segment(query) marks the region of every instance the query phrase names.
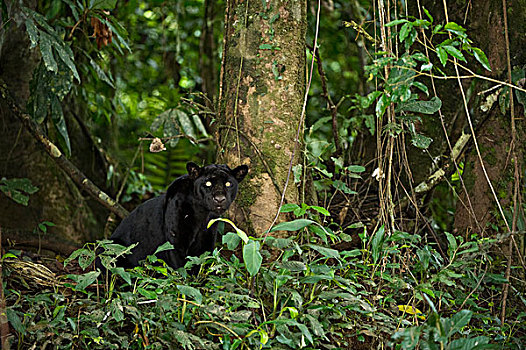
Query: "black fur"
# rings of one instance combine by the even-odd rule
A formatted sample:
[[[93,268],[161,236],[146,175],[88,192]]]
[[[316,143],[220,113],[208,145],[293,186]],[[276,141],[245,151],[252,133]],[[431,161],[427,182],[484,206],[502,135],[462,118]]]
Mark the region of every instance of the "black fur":
[[[218,217],[228,209],[236,196],[239,182],[246,176],[248,169],[247,165],[242,165],[232,170],[226,165],[219,165],[215,164],[201,167],[191,162],[186,165],[188,173],[176,179],[168,188],[165,194],[149,200],[139,206],[125,218],[110,237],[114,242],[126,246],[138,242],[139,244],[132,250],[132,254],[123,257],[117,264],[126,267],[132,267],[136,266],[149,255],[153,254],[158,247],[168,241],[173,245],[174,249],[159,253],[158,256],[174,269],[184,266],[186,256],[198,256],[207,251],[213,251],[216,242],[217,224],[212,225],[209,229],[205,228],[210,220]]]

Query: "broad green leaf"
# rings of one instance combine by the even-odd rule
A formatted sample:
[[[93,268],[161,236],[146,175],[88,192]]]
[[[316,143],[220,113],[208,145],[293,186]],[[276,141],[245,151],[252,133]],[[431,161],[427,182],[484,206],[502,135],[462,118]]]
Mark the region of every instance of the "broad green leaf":
[[[59,41],[55,39],[52,42],[54,49],[58,54],[60,58],[66,65],[77,80],[80,83],[80,78],[78,72],[74,63],[74,58],[73,53],[70,47],[64,41]]]
[[[156,255],[161,252],[169,250],[174,249],[174,247],[171,242],[168,241],[158,247],[154,253],[154,255]]]
[[[202,297],[203,299],[201,292],[197,289],[196,288],[184,285],[177,285],[177,288],[183,295],[192,297],[198,304],[202,304]]]
[[[39,30],[40,34],[40,38],[39,43],[42,58],[47,69],[55,73],[59,72],[58,71],[58,66],[52,52],[52,41],[55,39],[45,32]]]
[[[406,39],[410,32],[413,28],[412,24],[408,22],[409,23],[405,23],[401,28],[399,34],[399,38],[400,42],[402,42]]]
[[[15,330],[20,334],[24,334],[25,332],[25,327],[17,311],[16,311],[10,307],[7,307],[5,310],[7,318],[8,321]]]
[[[484,52],[480,49],[475,47],[472,48],[474,56],[477,61],[482,64],[483,67],[489,71],[491,71],[491,68],[487,57]]]
[[[236,232],[241,239],[242,239],[245,244],[247,244],[249,240],[247,234],[242,230],[237,227],[231,220],[223,218],[217,218],[209,221],[207,228],[209,228],[215,223],[219,221],[221,221],[230,224],[236,231]]]
[[[311,249],[315,250],[319,253],[328,258],[333,258],[338,259],[340,258],[340,254],[337,250],[321,246],[312,244],[307,244],[306,246],[310,247]]]
[[[428,96],[429,96],[429,91],[426,85],[417,81],[415,81],[414,83],[413,81],[413,86],[414,86],[423,92]]]
[[[447,53],[444,48],[439,46],[439,47],[436,48],[436,52],[438,57],[439,57],[440,61],[441,62],[443,66],[445,66],[447,62]]]
[[[151,300],[157,299],[157,293],[155,293],[155,291],[148,290],[142,287],[139,287],[137,290],[138,293],[149,299],[153,299]]]
[[[66,126],[65,119],[63,113],[61,104],[57,96],[53,96],[51,102],[51,115],[54,126],[61,138],[59,140],[60,144],[64,147],[67,155],[71,155],[71,148],[68,131]]]
[[[192,117],[193,122],[195,126],[203,136],[207,137],[208,135],[207,131],[198,114],[193,114]]]
[[[318,206],[310,206],[310,209],[312,209],[323,215],[328,216],[330,216],[330,214],[328,210],[322,207]]]
[[[360,104],[361,108],[363,109],[367,109],[382,93],[379,91],[375,90],[367,95],[368,96],[364,97],[359,96]]]
[[[334,188],[343,192],[346,194],[357,194],[357,192],[351,189],[341,180],[334,180],[333,183]]]
[[[97,74],[98,78],[107,83],[107,84],[113,88],[115,88],[114,84],[113,83],[113,79],[106,74],[103,69],[99,66],[95,60],[89,56],[90,64],[95,72]]]
[[[285,222],[279,223],[273,227],[270,231],[270,232],[279,231],[297,231],[302,229],[311,224],[314,224],[315,222],[311,220],[307,219],[296,219],[296,220]]]
[[[390,27],[400,24],[404,23],[408,23],[409,21],[405,19],[396,19],[398,20],[394,20],[386,24],[385,23],[385,27]]]
[[[112,10],[116,7],[117,0],[90,0],[90,3],[89,8],[93,10],[97,9]]]
[[[432,24],[434,20],[432,16],[428,10],[424,7],[423,6],[423,10],[426,15],[429,19]]]
[[[349,165],[346,169],[351,172],[360,173],[364,172],[366,169],[366,168],[360,165]]]
[[[428,114],[434,114],[440,109],[442,105],[442,101],[438,97],[434,96],[434,97],[427,101],[421,100],[412,100],[406,103],[400,104],[399,109],[402,111],[419,113]]]
[[[263,260],[260,251],[260,242],[252,240],[243,247],[243,259],[247,270],[251,276],[255,276],[258,272],[261,266],[262,260]]]
[[[121,300],[119,299],[113,299],[110,306],[110,310],[112,315],[116,322],[120,322],[120,321],[124,320],[124,311]]]
[[[464,62],[466,62],[466,60],[460,50],[453,46],[449,45],[445,45],[440,48],[442,48],[450,55]]]
[[[99,275],[100,275],[100,271],[91,271],[87,273],[82,275],[78,275],[76,279],[77,284],[76,285],[74,289],[78,291],[84,291],[86,287],[90,285],[94,282],[95,282]],[[69,275],[70,278],[73,275]]]
[[[391,102],[389,97],[384,93],[383,92],[381,96],[377,101],[375,109],[377,118],[382,118],[385,113],[386,110],[390,103]]]
[[[195,138],[196,136],[193,124],[187,114],[183,111],[179,109],[175,110],[176,117],[182,130],[184,134],[192,137]]]
[[[433,139],[429,137],[425,136],[421,134],[414,134],[411,139],[411,143],[416,147],[422,149],[427,149],[433,141]]]
[[[222,236],[222,244],[226,244],[228,249],[232,250],[236,249],[241,241],[241,239],[238,234],[232,232],[228,232]]]
[[[385,230],[383,225],[382,225],[375,234],[372,240],[371,245],[373,261],[376,264],[381,254],[384,240]]]
[[[286,261],[281,264],[281,266],[282,268],[287,269],[287,270],[292,272],[305,271],[307,270],[306,264],[300,261]]]
[[[280,212],[284,213],[291,212],[299,208],[300,208],[297,204],[291,203],[284,203],[280,209]]]
[[[461,328],[467,325],[470,321],[473,315],[473,311],[469,310],[462,310],[460,311],[450,318],[451,327],[448,336],[449,337],[460,331]]]
[[[110,271],[114,274],[119,275],[128,285],[132,285],[131,276],[131,274],[121,267],[117,267],[115,268],[111,268]]]
[[[39,188],[32,185],[31,181],[26,178],[18,178],[10,179],[2,178],[0,181],[0,190],[7,196],[16,202],[27,207],[29,199],[29,195],[33,194],[39,190]]]
[[[26,19],[25,23],[27,32],[31,42],[30,49],[33,49],[37,45],[39,40],[38,31],[37,27],[35,25],[33,20],[27,19]]]
[[[444,29],[446,30],[454,33],[460,35],[464,34],[466,31],[466,29],[454,22],[447,22],[449,23],[445,24]]]
[[[264,50],[270,50],[274,47],[270,44],[261,44],[259,47],[259,49]]]

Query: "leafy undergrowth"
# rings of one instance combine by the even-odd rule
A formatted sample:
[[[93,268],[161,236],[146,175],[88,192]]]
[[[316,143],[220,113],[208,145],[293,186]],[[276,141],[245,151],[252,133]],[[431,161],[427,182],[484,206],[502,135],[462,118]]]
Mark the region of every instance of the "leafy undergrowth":
[[[106,241],[77,250],[65,263],[77,262],[87,272],[62,276],[57,283],[39,283],[39,289],[19,283],[30,277],[28,272],[17,275],[15,266],[22,261],[11,253],[4,256],[7,312],[13,335],[10,340],[13,348],[29,348],[36,344],[40,348],[122,349],[344,349],[394,348],[399,349],[452,349],[521,348],[525,340],[525,305],[522,294],[511,286],[505,325],[499,322],[501,293],[505,279],[498,271],[506,268],[486,254],[496,242],[486,239],[463,242],[462,238],[447,234],[449,246],[443,257],[420,236],[401,232],[387,236],[382,227],[370,236],[364,227],[361,234],[362,248],[340,251],[331,248],[336,242],[350,238],[339,230],[323,227],[311,220],[299,219],[279,225],[281,231],[298,232],[294,238],[246,238],[242,232],[224,234],[221,249],[190,260],[185,269],[174,271],[152,256],[140,267],[130,270],[112,268],[115,255],[123,254],[126,249]],[[102,260],[114,273],[106,274],[91,269],[99,245],[106,249]]]

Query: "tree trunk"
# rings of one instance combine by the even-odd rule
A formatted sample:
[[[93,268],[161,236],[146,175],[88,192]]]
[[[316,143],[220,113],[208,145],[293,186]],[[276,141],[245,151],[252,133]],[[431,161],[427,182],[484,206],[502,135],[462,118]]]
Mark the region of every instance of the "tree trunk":
[[[294,154],[292,165],[301,164],[301,147],[295,141],[300,121],[305,90],[305,71],[306,1],[251,1],[229,0],[226,6],[223,59],[220,92],[220,123],[217,127],[219,160],[230,165],[247,164],[250,168],[249,177],[242,186],[232,213],[237,222],[250,231],[261,234],[269,228],[278,210],[283,189],[286,182],[291,158]],[[285,202],[296,203],[302,200],[300,190],[291,175],[285,196]],[[303,136],[300,131],[300,143]]]

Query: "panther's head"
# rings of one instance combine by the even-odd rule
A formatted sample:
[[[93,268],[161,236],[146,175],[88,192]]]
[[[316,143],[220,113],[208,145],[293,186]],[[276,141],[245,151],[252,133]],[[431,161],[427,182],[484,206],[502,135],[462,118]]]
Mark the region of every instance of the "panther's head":
[[[193,181],[194,204],[197,204],[209,211],[219,215],[226,211],[234,200],[237,194],[238,187],[238,183],[244,179],[248,172],[248,166],[244,165],[231,169],[226,165],[219,165],[215,164],[201,167],[191,161],[186,166],[189,176]]]

